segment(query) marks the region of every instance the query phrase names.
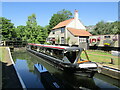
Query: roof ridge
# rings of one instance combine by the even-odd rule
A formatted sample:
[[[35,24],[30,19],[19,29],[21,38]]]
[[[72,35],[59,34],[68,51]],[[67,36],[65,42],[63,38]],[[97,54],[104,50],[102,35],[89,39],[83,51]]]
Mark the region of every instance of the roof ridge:
[[[65,20],[59,23],[54,27],[53,26],[52,30],[55,29],[69,25],[67,24],[71,22],[69,21],[71,21],[75,18],[71,18],[66,20]]]
[[[78,29],[70,27],[67,27],[68,30],[69,28],[71,29],[82,30],[88,31],[85,29]]]
[[[91,36],[93,34],[91,34],[87,31],[83,29],[79,29],[71,28],[68,27],[68,29],[67,27],[68,31],[72,33],[73,35],[78,36]]]

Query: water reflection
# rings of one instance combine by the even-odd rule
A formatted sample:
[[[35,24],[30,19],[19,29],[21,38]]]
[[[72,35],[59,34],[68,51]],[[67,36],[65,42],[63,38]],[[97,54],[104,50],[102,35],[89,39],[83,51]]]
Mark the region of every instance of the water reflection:
[[[95,78],[90,78],[79,76],[77,76],[73,74],[64,72],[60,70],[59,70],[45,62],[46,61],[41,58],[36,56],[26,51],[21,51],[23,52],[18,51],[13,53],[13,58],[15,62],[15,65],[18,70],[18,71],[20,74],[20,75],[24,82],[27,88],[44,88],[43,84],[42,84],[41,80],[37,74],[36,73],[34,69],[34,64],[40,63],[42,65],[52,74],[61,82],[70,87],[72,87],[78,89],[78,88],[85,89],[90,89],[94,90],[92,89],[98,90],[105,87],[112,88],[110,87],[117,88],[115,87],[114,87],[106,82],[102,80],[99,80],[105,77],[99,78],[101,77],[99,73],[96,77],[97,78],[93,77]]]
[[[30,65],[35,65],[33,63],[28,63],[27,60],[25,60],[17,59],[15,63],[16,63],[15,67],[16,67],[20,75],[23,80],[23,81],[25,84],[27,88],[44,88],[41,82],[38,78],[36,74],[34,74],[33,70],[33,66],[31,66]],[[27,67],[29,66],[30,66],[31,67]],[[27,64],[31,64],[29,65]]]

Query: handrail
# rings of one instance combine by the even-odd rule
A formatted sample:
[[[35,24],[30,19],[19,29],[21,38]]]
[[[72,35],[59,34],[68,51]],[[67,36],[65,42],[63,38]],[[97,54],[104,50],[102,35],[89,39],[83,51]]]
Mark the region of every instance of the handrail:
[[[79,61],[76,63],[80,64],[79,63],[89,62],[89,60],[85,60],[83,61]]]
[[[84,51],[88,61],[90,61],[88,56],[86,50],[83,49],[83,51]]]

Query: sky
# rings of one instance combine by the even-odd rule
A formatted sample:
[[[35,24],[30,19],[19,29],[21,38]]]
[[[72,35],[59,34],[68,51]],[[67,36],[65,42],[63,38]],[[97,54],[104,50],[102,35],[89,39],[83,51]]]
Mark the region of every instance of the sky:
[[[73,14],[74,16],[74,10],[77,9],[79,14],[79,18],[81,21],[85,26],[94,25],[100,21],[111,22],[118,20],[118,2],[2,2],[2,17],[4,17],[10,20],[11,20],[12,24],[13,22],[15,26],[24,25],[26,25],[26,23],[28,16],[32,15],[33,13],[36,14],[37,20],[38,25],[43,26],[45,26],[49,24],[49,21],[53,15],[54,14],[63,9],[65,9],[71,11]]]

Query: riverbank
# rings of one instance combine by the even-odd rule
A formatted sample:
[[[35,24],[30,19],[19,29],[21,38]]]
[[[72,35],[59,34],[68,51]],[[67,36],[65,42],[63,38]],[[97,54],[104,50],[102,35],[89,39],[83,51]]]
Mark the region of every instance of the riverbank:
[[[112,68],[114,68],[120,70],[120,60],[119,62],[120,58],[120,57],[116,56],[114,56],[110,53],[102,51],[98,50],[100,51],[96,50],[87,50],[87,54],[88,54],[90,60],[97,63],[101,64],[103,66],[108,66]]]
[[[114,56],[109,52],[99,51],[101,50],[97,51],[99,50],[87,50],[87,53],[89,57],[89,61],[90,60],[97,63],[98,64],[100,69],[100,73],[101,73],[105,75],[109,76],[116,79],[120,79],[120,76],[119,78],[120,74],[120,60],[119,62],[120,58],[120,57],[116,56]]]
[[[106,75],[113,78],[120,80],[120,76],[119,78],[120,74],[120,70],[113,67],[112,67],[98,63],[97,63],[99,66],[99,71],[98,72],[102,74]]]
[[[0,55],[1,53],[0,58],[0,62],[2,66],[1,65],[2,69],[1,67],[2,71],[1,69],[2,73],[2,84],[1,82],[2,86],[2,89],[13,88],[18,88],[22,89],[22,86],[16,71],[12,61],[11,58],[9,51],[9,48],[7,47],[0,47]]]

